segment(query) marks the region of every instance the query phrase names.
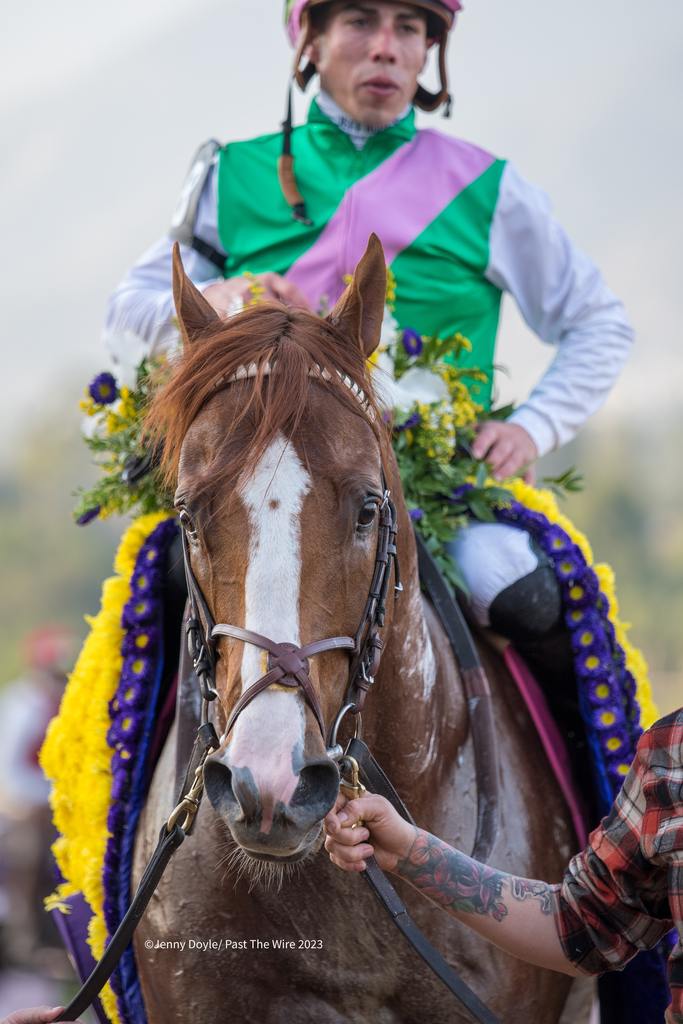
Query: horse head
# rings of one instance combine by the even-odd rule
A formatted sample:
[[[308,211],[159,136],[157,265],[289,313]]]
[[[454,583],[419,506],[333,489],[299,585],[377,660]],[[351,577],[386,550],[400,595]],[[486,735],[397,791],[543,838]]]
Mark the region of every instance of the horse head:
[[[156,398],[150,417],[151,430],[164,438],[164,471],[176,487],[175,498],[193,574],[217,626],[215,723],[222,745],[205,763],[205,786],[210,802],[248,858],[280,864],[298,862],[320,847],[322,819],[335,802],[339,783],[338,767],[327,751],[326,734],[343,700],[355,654],[351,643],[311,646],[329,638],[357,638],[374,573],[387,485],[396,487],[397,473],[381,412],[373,397],[366,362],[379,343],[384,308],[386,273],[382,247],[374,235],[345,293],[326,319],[272,302],[256,305],[222,321],[183,272],[178,251],[174,258],[174,294],[184,348],[172,377]],[[389,587],[386,629],[390,628],[394,600]],[[266,676],[266,685],[254,695],[252,687]]]

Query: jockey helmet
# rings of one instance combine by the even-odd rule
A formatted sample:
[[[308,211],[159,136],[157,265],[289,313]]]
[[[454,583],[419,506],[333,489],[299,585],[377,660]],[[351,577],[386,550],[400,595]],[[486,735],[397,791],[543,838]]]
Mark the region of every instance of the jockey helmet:
[[[449,100],[445,62],[445,52],[448,33],[453,25],[457,13],[462,7],[461,0],[406,0],[410,5],[425,10],[427,14],[427,29],[429,38],[439,43],[439,67],[441,86],[437,93],[431,93],[419,84],[414,99],[415,105],[430,112]],[[298,85],[304,90],[315,72],[314,64],[308,63],[302,70],[300,63],[311,36],[310,12],[315,8],[329,4],[333,0],[285,0],[285,24],[290,41],[296,51],[294,74]]]

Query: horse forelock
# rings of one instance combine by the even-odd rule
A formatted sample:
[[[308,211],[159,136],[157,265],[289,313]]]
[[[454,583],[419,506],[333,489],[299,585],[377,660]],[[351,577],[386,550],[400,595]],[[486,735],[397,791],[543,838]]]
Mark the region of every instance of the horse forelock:
[[[279,434],[293,440],[306,414],[313,388],[322,388],[350,412],[367,420],[382,448],[388,442],[372,388],[364,354],[358,342],[343,335],[331,323],[303,310],[290,309],[274,302],[247,308],[236,316],[208,328],[205,334],[176,360],[170,380],[158,391],[146,418],[147,435],[162,446],[162,470],[167,485],[172,489],[176,482],[183,441],[193,423],[217,395],[227,388],[236,396],[231,405],[231,422],[221,424],[223,437],[233,436],[248,424],[249,443],[235,446],[219,464],[213,464],[210,476],[213,487],[229,478],[235,484],[254,472],[265,452]],[[216,415],[225,416],[224,403]]]

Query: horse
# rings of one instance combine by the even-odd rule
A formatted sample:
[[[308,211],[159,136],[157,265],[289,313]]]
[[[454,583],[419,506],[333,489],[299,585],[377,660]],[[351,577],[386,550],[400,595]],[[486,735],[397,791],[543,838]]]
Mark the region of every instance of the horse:
[[[363,711],[363,737],[422,827],[469,853],[475,832],[477,782],[464,686],[443,627],[420,590],[415,541],[382,411],[375,398],[367,361],[379,343],[385,296],[385,263],[380,243],[373,237],[342,298],[326,318],[270,302],[250,307],[226,320],[220,319],[183,271],[177,251],[174,260],[174,293],[183,347],[172,377],[158,394],[149,415],[150,436],[164,436],[163,471],[176,486],[175,500],[193,572],[215,619],[297,647],[326,637],[353,636],[362,615],[375,560],[379,511],[386,488],[395,502],[403,593],[388,592],[381,661]],[[349,651],[329,648],[309,660],[314,699],[289,686],[270,685],[245,705],[226,736],[227,722],[245,690],[268,671],[268,653],[252,642],[221,634],[215,675],[218,698],[211,707],[221,746],[205,761],[206,794],[189,837],[175,855],[135,935],[134,950],[149,1024],[252,1022],[260,1024],[463,1024],[471,1018],[400,937],[363,880],[334,868],[324,850],[322,820],[337,798],[340,772],[328,753],[317,708],[326,726],[334,719],[349,677]],[[523,703],[494,649],[482,652],[491,685],[499,751],[502,818],[489,863],[519,875],[559,880],[574,843],[570,816]],[[483,940],[399,880],[396,886],[418,925],[486,1004],[505,1021],[551,1024],[560,1018],[572,979],[517,961]],[[138,881],[174,799],[178,752],[187,749],[189,728],[181,709],[156,766],[137,832],[133,875]]]

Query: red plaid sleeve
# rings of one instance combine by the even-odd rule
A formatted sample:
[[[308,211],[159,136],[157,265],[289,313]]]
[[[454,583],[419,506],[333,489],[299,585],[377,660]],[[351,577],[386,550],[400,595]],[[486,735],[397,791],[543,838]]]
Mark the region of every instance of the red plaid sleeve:
[[[566,956],[581,970],[593,974],[620,968],[640,950],[655,946],[675,925],[683,935],[683,708],[657,723],[640,738],[634,762],[609,814],[590,836],[587,848],[571,860],[558,896],[557,928]],[[680,939],[670,958],[670,980],[673,1001],[668,1020],[683,1022],[683,952]]]

